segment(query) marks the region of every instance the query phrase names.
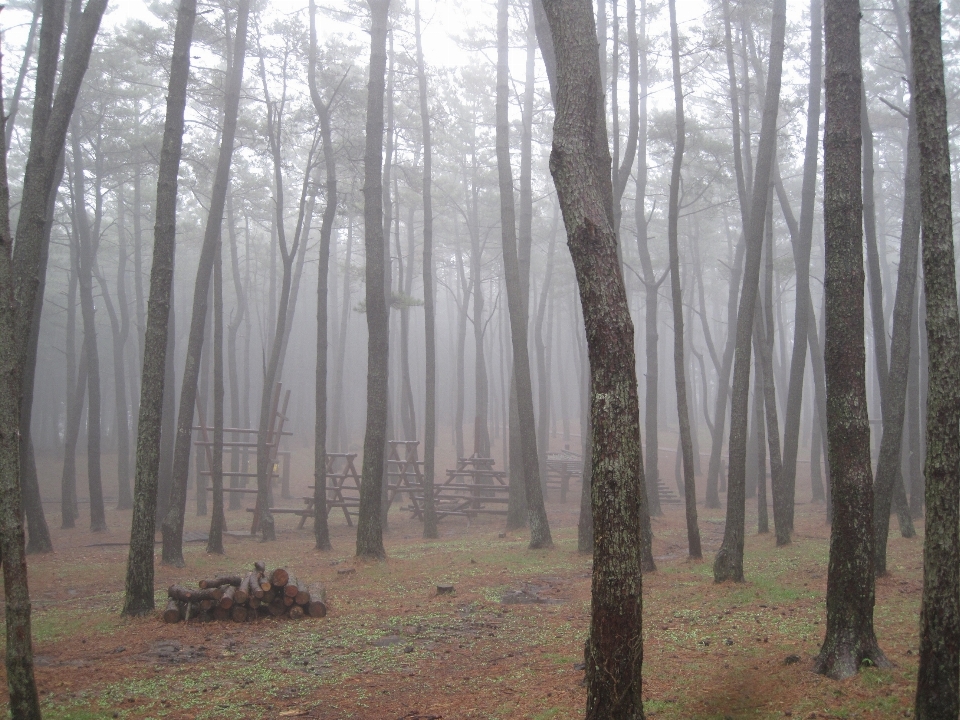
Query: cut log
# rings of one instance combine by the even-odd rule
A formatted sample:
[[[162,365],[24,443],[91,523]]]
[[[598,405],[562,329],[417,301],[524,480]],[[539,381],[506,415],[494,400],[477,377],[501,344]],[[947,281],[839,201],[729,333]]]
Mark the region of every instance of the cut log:
[[[295,576],[289,575],[287,582],[283,587],[284,593],[287,597],[294,597],[298,594],[299,590],[298,582]]]
[[[214,601],[218,601],[222,597],[223,593],[219,588],[197,589],[188,588],[180,585],[171,585],[168,589],[168,597],[183,602],[197,602],[208,599]]]
[[[287,584],[289,577],[289,573],[283,568],[275,568],[270,575],[270,581],[273,586],[277,587],[281,587]]]
[[[265,562],[261,561],[256,561],[254,564],[255,573],[262,576],[266,573],[266,569]]]
[[[297,605],[295,605],[289,609],[289,617],[294,620],[300,619],[304,617],[304,611],[302,607]]]
[[[209,611],[213,608],[218,605],[218,600],[211,598],[205,598],[200,600],[198,604],[200,609],[204,611]]]
[[[442,584],[437,586],[437,595],[450,595],[454,594],[454,585],[450,584]]]
[[[224,589],[224,593],[218,604],[219,607],[224,610],[230,610],[233,606],[235,602],[234,597],[235,599],[236,587],[229,585]]]
[[[309,591],[309,600],[305,606],[306,612],[312,617],[324,617],[327,613],[327,607],[325,603],[326,593],[325,587],[321,582],[310,586]]]
[[[247,604],[250,609],[254,610],[258,609],[261,605],[261,599],[255,596],[249,598]]]
[[[213,611],[213,618],[218,621],[223,621],[229,619],[231,616],[231,611],[220,606],[216,606]]]
[[[163,619],[165,623],[174,623],[179,622],[182,618],[181,605],[175,600],[171,598],[168,602],[163,614]]]
[[[199,581],[199,586],[201,589],[212,588],[218,588],[225,585],[239,586],[244,576],[237,574],[229,574],[225,575],[221,575],[208,579]]]
[[[311,597],[309,592],[306,588],[301,588],[297,593],[294,599],[297,605],[305,605],[309,602]]]
[[[248,609],[242,605],[236,604],[231,608],[231,617],[234,622],[245,622],[247,619]]]
[[[282,601],[285,607],[293,607],[295,604],[295,597],[284,595]]]
[[[251,573],[246,575],[234,594],[234,604],[246,605],[251,594],[251,585],[253,574]]]
[[[261,598],[260,597],[262,604],[268,605],[275,600],[278,594],[276,590],[271,589],[263,594]]]
[[[273,586],[268,575],[265,573],[260,575],[259,579],[259,583],[260,587],[263,592],[267,592],[271,590]]]
[[[281,598],[276,598],[267,606],[269,614],[275,617],[278,617],[286,612],[286,606]]]

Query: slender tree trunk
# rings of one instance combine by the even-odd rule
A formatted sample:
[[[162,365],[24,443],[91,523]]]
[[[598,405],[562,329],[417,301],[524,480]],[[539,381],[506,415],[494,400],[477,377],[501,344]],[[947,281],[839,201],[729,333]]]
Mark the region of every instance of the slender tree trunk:
[[[236,310],[226,328],[227,349],[226,347],[228,380],[230,388],[230,424],[234,429],[241,426],[241,405],[240,386],[237,356],[237,337],[246,312],[246,293],[240,273],[232,193],[227,194],[227,225],[230,248],[232,278],[236,299]],[[240,462],[241,454],[238,448],[232,448],[230,470],[235,473],[240,471]],[[237,510],[241,508],[241,493],[229,493],[229,510]],[[234,488],[246,486],[246,481],[235,476],[231,478],[230,486]],[[231,438],[234,443],[247,439],[238,433],[234,433]]]
[[[327,414],[328,318],[328,285],[330,250],[338,202],[336,168],[328,105],[321,96],[316,77],[317,66],[316,0],[310,0],[310,54],[308,70],[308,78],[312,102],[320,120],[324,162],[326,172],[324,194],[326,203],[321,226],[318,271],[318,302],[317,309],[318,331],[317,341],[314,492],[314,526],[315,550],[332,550],[327,519],[326,490]]]
[[[766,440],[765,415],[765,408],[763,398],[763,366],[758,353],[754,360],[755,368],[753,399],[753,414],[752,418],[753,442],[756,454],[756,494],[758,510],[758,534],[765,534],[769,532],[768,505],[766,491],[767,483],[765,438]]]
[[[934,0],[911,0],[909,13],[912,46],[913,96],[920,156],[920,183],[923,246],[922,250],[929,368],[929,386],[927,399],[926,488],[927,523],[924,544],[924,587],[921,609],[919,662],[915,714],[919,720],[955,718],[960,710],[960,472],[960,335],[952,225],[951,180],[940,4]]]
[[[75,129],[71,132],[73,164],[72,170],[73,214],[79,240],[79,292],[84,331],[84,349],[87,361],[88,402],[87,457],[88,466],[87,470],[90,502],[90,527],[92,532],[106,531],[105,512],[102,489],[101,466],[101,403],[99,357],[96,335],[96,325],[93,292],[93,267],[96,262],[96,239],[92,235],[86,208],[84,170],[79,139]]]
[[[825,88],[824,197],[826,338],[825,359],[827,391],[828,452],[831,469],[831,489],[834,510],[828,570],[826,636],[814,669],[837,680],[856,674],[864,658],[878,665],[889,665],[876,640],[873,625],[875,595],[873,537],[873,493],[865,379],[863,233],[863,208],[861,194],[861,116],[860,9],[858,0],[827,0],[825,7]]]
[[[637,242],[644,279],[645,301],[645,349],[646,353],[645,396],[645,435],[646,445],[645,488],[649,511],[646,516],[662,516],[659,494],[658,378],[658,322],[659,284],[656,279],[649,250],[648,219],[645,208],[646,189],[648,172],[647,159],[648,130],[647,113],[648,79],[648,56],[646,23],[647,17],[646,0],[641,0],[640,10],[639,69],[639,84],[637,198],[635,205],[635,219],[637,230]]]
[[[743,565],[747,405],[750,368],[751,338],[759,281],[766,199],[774,159],[776,143],[776,120],[778,114],[786,18],[784,0],[774,0],[770,48],[770,61],[757,157],[748,222],[744,227],[744,236],[747,245],[743,283],[739,304],[736,338],[729,449],[729,484],[724,540],[714,562],[714,581],[744,581]]]
[[[71,232],[69,237],[70,249],[70,266],[67,295],[66,340],[67,382],[66,415],[64,429],[64,456],[61,483],[61,529],[75,528],[75,521],[79,518],[76,489],[76,450],[86,389],[86,363],[84,351],[81,344],[80,369],[78,378],[77,362],[75,346],[76,324],[76,310],[78,290],[79,261],[76,234]]]
[[[360,557],[381,559],[385,557],[380,519],[387,417],[389,360],[389,314],[383,290],[385,267],[383,228],[383,195],[382,174],[384,125],[383,106],[389,0],[368,0],[371,12],[371,47],[367,104],[364,164],[364,201],[366,268],[366,311],[368,331],[367,419],[365,432],[356,554]]]
[[[530,549],[552,547],[552,539],[545,509],[541,481],[540,460],[538,456],[531,376],[529,362],[527,326],[528,315],[522,292],[517,245],[512,172],[510,156],[508,105],[509,100],[508,29],[508,0],[498,0],[497,47],[496,144],[499,187],[501,228],[503,243],[503,257],[513,353],[513,376],[516,389],[522,459],[530,532]],[[478,327],[480,320],[475,311],[474,324]],[[479,263],[474,267],[479,274]]]
[[[915,113],[911,107],[908,123],[908,136],[901,236],[900,258],[894,308],[890,371],[885,385],[883,405],[883,429],[874,490],[875,571],[878,576],[887,575],[886,553],[892,500],[895,488],[902,488],[902,477],[898,487],[897,476],[901,474],[901,457],[911,346],[911,336],[914,332],[913,321],[916,314],[915,301],[919,243],[921,227],[920,163]],[[912,530],[912,522],[907,512],[907,519]]]
[[[223,337],[222,244],[217,244],[213,270],[213,439],[211,466],[212,502],[211,522],[206,552],[214,554],[223,554],[224,506],[223,469],[224,419]],[[202,476],[197,475],[197,492],[206,494],[202,484]]]
[[[436,364],[436,321],[433,248],[432,165],[432,147],[426,71],[423,54],[420,9],[419,0],[415,0],[415,15],[419,101],[423,149],[423,269],[426,372],[425,385],[424,474],[424,539],[438,538],[437,518],[433,492],[435,473],[436,435]]]
[[[238,6],[236,37],[231,68],[225,87],[223,127],[217,167],[215,173],[208,216],[198,265],[176,432],[170,505],[161,527],[163,539],[162,557],[163,563],[184,566],[182,544],[187,482],[198,381],[206,324],[211,276],[221,242],[223,222],[237,122],[244,61],[246,54],[246,28],[250,2],[243,0]],[[198,475],[198,489],[202,484],[202,478]]]
[[[816,193],[822,74],[822,0],[810,0],[811,29],[810,52],[811,59],[808,93],[806,139],[801,192],[800,220],[796,240],[793,244],[796,273],[796,295],[793,346],[785,417],[783,481],[789,502],[787,530],[792,533],[795,498],[796,461],[798,449],[803,387],[811,314],[809,271]],[[785,195],[781,194],[781,205]]]
[[[347,242],[344,259],[343,286],[341,304],[341,313],[338,336],[337,357],[334,380],[334,397],[333,410],[334,424],[331,445],[334,451],[341,452],[346,448],[346,441],[342,436],[344,424],[343,419],[344,412],[343,397],[344,372],[346,357],[347,332],[351,310],[350,306],[352,294],[351,288],[353,235],[353,228],[352,217],[347,217]]]
[[[192,33],[196,16],[196,0],[181,0],[178,11],[167,99],[167,110],[158,176],[157,213],[141,390],[137,448],[137,460],[130,548],[127,566],[124,615],[142,615],[154,609],[154,544],[161,434],[161,421],[165,394],[172,395],[172,386],[165,393],[166,365],[176,229],[177,181],[182,146]]]
[[[669,0],[669,4],[672,49],[674,94],[676,113],[676,135],[671,176],[668,217],[668,235],[674,334],[674,364],[683,469],[684,489],[689,557],[696,559],[702,558],[699,529],[697,524],[696,485],[687,391],[684,345],[684,325],[681,289],[678,230],[682,156],[685,144],[685,126],[681,80],[679,39],[676,20],[676,0]]]
[[[16,117],[18,113],[23,86],[26,80],[33,52],[43,6],[43,0],[34,0],[33,14],[16,83],[10,101],[4,128],[5,138],[5,148],[9,151],[15,126]]]

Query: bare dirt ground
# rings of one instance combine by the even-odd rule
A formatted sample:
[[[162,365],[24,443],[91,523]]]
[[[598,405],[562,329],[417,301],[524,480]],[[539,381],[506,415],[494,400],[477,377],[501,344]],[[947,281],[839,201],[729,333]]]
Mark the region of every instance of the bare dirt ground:
[[[54,530],[55,554],[30,557],[37,677],[47,718],[261,718],[300,717],[338,719],[578,718],[585,703],[581,659],[588,625],[591,559],[576,552],[577,496],[573,493],[566,504],[551,496],[548,508],[556,546],[553,550],[529,551],[524,532],[502,534],[502,518],[442,519],[440,540],[421,540],[422,525],[399,507],[391,513],[386,562],[361,564],[354,559],[354,533],[339,512],[331,513],[334,552],[316,553],[310,529],[296,530],[296,517],[278,516],[279,541],[265,545],[250,537],[226,537],[226,556],[208,556],[203,542],[186,545],[187,568],[161,567],[157,550],[157,615],[138,619],[120,618],[130,512],[109,512],[109,533],[89,534],[84,509],[78,530]],[[799,504],[795,543],[777,550],[772,535],[756,536],[755,501],[749,501],[745,584],[713,584],[710,564],[722,537],[723,511],[699,509],[706,561],[688,562],[682,506],[672,505],[654,523],[657,572],[644,578],[644,679],[648,718],[909,718],[913,699],[922,568],[922,537],[900,539],[893,521],[889,576],[877,582],[876,631],[893,669],[864,668],[857,678],[835,683],[810,671],[823,635],[829,529],[821,505]],[[190,584],[218,570],[239,571],[259,560],[292,569],[303,582],[326,582],[330,611],[324,619],[164,625],[159,617],[168,584]],[[230,530],[249,529],[249,514],[228,513]],[[205,530],[209,519],[195,517],[191,498],[187,530]],[[455,595],[437,596],[437,583],[453,583]],[[47,511],[52,528],[59,524],[58,514]]]

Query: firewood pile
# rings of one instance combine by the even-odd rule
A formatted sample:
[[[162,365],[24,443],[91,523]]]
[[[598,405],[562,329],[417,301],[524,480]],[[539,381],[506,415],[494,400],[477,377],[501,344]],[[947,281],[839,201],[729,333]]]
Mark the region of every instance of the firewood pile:
[[[169,600],[163,614],[164,622],[173,623],[183,620],[201,622],[213,620],[243,622],[254,620],[262,616],[298,618],[305,617],[324,617],[327,611],[325,589],[321,583],[308,586],[299,582],[296,577],[284,568],[277,568],[267,572],[264,562],[256,562],[253,571],[246,574],[229,574],[199,581],[198,590],[175,584],[168,588]]]

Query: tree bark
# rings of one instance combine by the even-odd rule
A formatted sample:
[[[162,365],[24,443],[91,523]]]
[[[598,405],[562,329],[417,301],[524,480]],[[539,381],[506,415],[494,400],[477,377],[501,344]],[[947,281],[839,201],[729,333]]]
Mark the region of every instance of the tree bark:
[[[825,311],[826,325],[825,362],[827,390],[828,455],[832,472],[831,489],[834,510],[827,583],[827,610],[826,637],[815,663],[815,671],[838,680],[856,674],[865,659],[877,665],[889,665],[876,640],[873,625],[875,595],[873,551],[873,494],[865,374],[864,317],[863,220],[861,189],[861,110],[860,15],[859,0],[827,0],[825,7],[825,119],[824,152]]]
[[[923,245],[922,249],[929,372],[925,471],[927,518],[924,546],[924,585],[921,609],[919,661],[915,714],[919,720],[955,718],[960,710],[960,472],[960,335],[952,226],[951,181],[940,3],[935,0],[911,0],[909,13],[912,46],[913,94],[920,158],[920,185]]]
[[[639,526],[643,475],[633,331],[613,226],[613,194],[599,62],[591,3],[581,0],[546,0],[544,4],[553,43],[538,29],[542,47],[548,44],[555,49],[556,116],[550,164],[561,206],[578,283],[586,330],[591,373],[592,475],[592,505],[594,524],[594,556],[590,636],[586,654],[587,720],[598,718],[643,718],[641,686],[642,644],[642,589]]]
[[[28,720],[40,720],[41,714],[34,672],[31,627],[31,607],[28,584],[20,477],[19,424],[22,381],[16,333],[17,311],[11,253],[12,237],[9,216],[9,192],[6,161],[6,133],[0,137],[0,254],[0,546],[4,583],[6,651],[5,657],[9,710],[12,717]]]
[[[748,223],[743,229],[747,246],[742,290],[738,309],[732,398],[728,472],[729,476],[726,522],[723,542],[714,562],[715,582],[730,580],[744,582],[743,561],[745,494],[746,434],[752,329],[758,290],[767,194],[776,146],[776,120],[778,114],[786,18],[784,0],[774,0],[770,48],[770,61],[761,127]]]
[[[190,48],[196,15],[196,0],[181,0],[178,11],[167,99],[167,109],[158,175],[157,214],[144,352],[138,431],[134,505],[123,615],[144,615],[154,610],[154,544],[161,437],[161,423],[165,392],[166,361],[176,230],[177,180],[182,147],[187,86],[189,77]]]
[[[383,194],[382,179],[386,53],[386,40],[390,0],[368,0],[371,12],[371,46],[366,117],[364,166],[364,202],[366,269],[366,313],[368,329],[367,415],[364,445],[356,553],[358,557],[381,559],[385,557],[380,519],[387,417],[389,358],[389,316],[383,289],[385,270],[383,227]]]

